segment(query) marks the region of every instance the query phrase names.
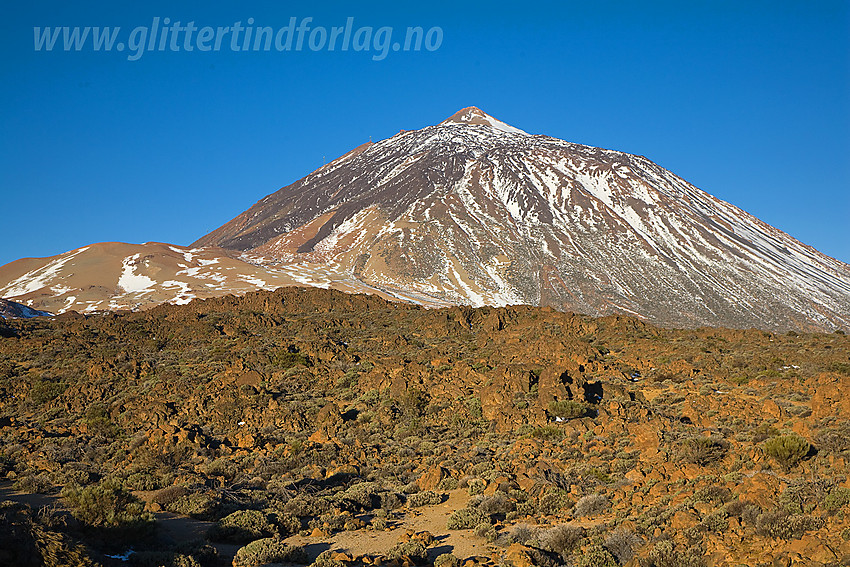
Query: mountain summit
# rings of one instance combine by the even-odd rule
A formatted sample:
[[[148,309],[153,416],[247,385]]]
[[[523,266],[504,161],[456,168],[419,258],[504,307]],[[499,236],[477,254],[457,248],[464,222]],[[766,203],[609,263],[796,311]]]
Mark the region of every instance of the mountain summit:
[[[822,254],[730,204],[709,195],[645,158],[526,133],[470,106],[438,124],[361,145],[314,172],[268,196],[192,245],[99,243],[49,258],[22,259],[0,267],[0,296],[52,313],[148,308],[156,305],[292,285],[303,285],[366,293],[429,306],[531,304],[594,315],[628,314],[674,328],[706,326],[815,331],[850,330],[850,266]]]
[[[481,125],[490,127],[504,132],[525,134],[525,132],[498,120],[487,114],[476,107],[473,106],[462,109],[441,123],[442,124],[452,124]]]
[[[567,142],[546,136],[528,134],[490,116],[475,107],[468,106],[441,123],[362,146],[264,199],[194,244],[250,252],[277,266],[303,262],[322,266],[391,295],[401,292],[444,302],[478,305],[533,304],[595,315],[617,313],[636,315],[662,325],[747,327],[814,330],[850,329],[850,266],[822,254],[730,204],[709,195],[644,157]]]

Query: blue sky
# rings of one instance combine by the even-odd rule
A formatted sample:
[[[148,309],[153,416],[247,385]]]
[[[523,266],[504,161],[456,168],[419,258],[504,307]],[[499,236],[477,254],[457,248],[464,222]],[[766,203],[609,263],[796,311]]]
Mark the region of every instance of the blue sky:
[[[829,255],[850,263],[850,158],[850,5],[846,2],[484,2],[387,3],[367,2],[163,3],[38,2],[6,6],[0,31],[0,182],[5,213],[0,228],[0,265],[21,257],[52,255],[97,241],[189,243],[240,213],[253,203],[365,141],[439,122],[464,106],[475,105],[503,121],[533,133],[644,155],[708,192],[734,204]],[[215,28],[254,18],[255,26],[284,27],[292,16],[329,29],[354,17],[354,28],[392,26],[400,36],[409,25],[443,30],[442,44],[435,51],[391,52],[376,62],[377,51],[230,51],[152,51],[128,62],[129,51],[35,51],[34,26],[121,26],[123,42],[136,26],[150,26],[154,17]]]

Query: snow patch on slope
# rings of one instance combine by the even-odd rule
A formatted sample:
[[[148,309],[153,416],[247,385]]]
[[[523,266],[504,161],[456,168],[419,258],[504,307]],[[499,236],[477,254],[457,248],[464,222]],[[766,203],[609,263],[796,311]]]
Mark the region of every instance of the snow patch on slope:
[[[23,275],[8,284],[0,290],[0,297],[13,297],[26,294],[47,287],[51,284],[60,272],[61,268],[71,261],[78,255],[84,252],[89,247],[84,247],[79,249],[62,254],[56,259],[46,265],[42,266]]]
[[[149,291],[157,283],[147,276],[135,273],[140,254],[135,254],[124,259],[122,263],[122,272],[118,281],[118,286],[127,293]]]

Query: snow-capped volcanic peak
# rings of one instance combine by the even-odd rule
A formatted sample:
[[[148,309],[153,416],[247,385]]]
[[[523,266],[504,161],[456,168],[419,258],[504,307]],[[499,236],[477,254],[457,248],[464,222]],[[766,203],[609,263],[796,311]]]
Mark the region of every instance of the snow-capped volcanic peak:
[[[640,316],[654,323],[679,327],[710,326],[815,331],[850,330],[850,267],[807,246],[728,203],[722,202],[644,157],[528,134],[469,106],[439,124],[401,132],[385,140],[366,143],[274,193],[187,248],[152,243],[144,245],[95,245],[51,258],[20,260],[0,268],[0,296],[53,312],[147,307],[163,302],[184,303],[197,298],[296,284],[366,292],[427,305],[543,305],[595,315],[621,313]]]
[[[713,326],[816,330],[850,329],[850,267],[808,247],[728,203],[716,199],[644,157],[572,143],[543,135],[529,135],[470,106],[440,123],[363,146],[269,196],[193,245],[251,252],[283,264],[302,261],[325,265],[371,287],[477,306],[524,303],[592,314],[628,313],[668,326]]]
[[[475,106],[470,106],[459,111],[440,124],[452,124],[481,125],[490,127],[505,132],[511,133],[526,134],[526,132],[502,122],[487,114]]]

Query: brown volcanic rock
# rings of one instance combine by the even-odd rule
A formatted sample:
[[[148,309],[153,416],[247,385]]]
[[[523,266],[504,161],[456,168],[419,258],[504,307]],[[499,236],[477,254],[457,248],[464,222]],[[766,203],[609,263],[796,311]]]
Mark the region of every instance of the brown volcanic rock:
[[[827,419],[831,416],[839,415],[850,416],[850,376],[842,376],[832,373],[819,375],[816,380],[818,385],[811,400],[811,406],[814,419]]]
[[[426,472],[417,480],[417,484],[420,489],[424,491],[436,489],[441,481],[450,476],[449,471],[444,468],[439,466],[436,466],[431,468]]]
[[[570,387],[572,380],[567,373],[558,369],[550,366],[541,371],[538,382],[538,399],[541,407],[546,408],[553,401],[570,399],[573,397]]]
[[[317,289],[285,288],[122,314],[86,315],[11,321],[12,336],[0,338],[0,473],[22,485],[96,483],[101,476],[117,478],[133,490],[180,490],[179,502],[160,506],[216,520],[238,509],[260,511],[281,521],[287,532],[313,533],[309,545],[337,550],[355,538],[373,562],[409,530],[435,536],[431,550],[446,543],[448,515],[468,505],[487,510],[498,534],[491,564],[509,553],[539,561],[546,532],[563,523],[586,528],[569,561],[622,528],[637,533],[645,544],[634,546],[639,559],[671,541],[676,553],[692,552],[710,565],[762,563],[845,549],[847,435],[850,423],[839,396],[847,375],[850,338],[840,335],[780,335],[756,331],[658,329],[626,316],[599,319],[531,307],[423,309],[378,298]],[[766,438],[791,431],[801,432],[818,450],[788,470],[776,468],[763,452]],[[585,392],[602,392],[586,416],[559,422],[546,415],[551,400],[585,400]],[[540,526],[539,538],[510,548],[504,536],[523,523]],[[726,450],[706,455],[694,453],[703,439],[722,441]],[[470,529],[451,531],[451,536],[487,544]],[[430,491],[451,493],[449,500],[429,505]],[[363,565],[362,550],[347,554]],[[780,414],[760,411],[768,404]]]

